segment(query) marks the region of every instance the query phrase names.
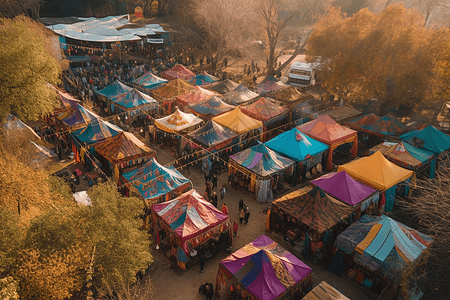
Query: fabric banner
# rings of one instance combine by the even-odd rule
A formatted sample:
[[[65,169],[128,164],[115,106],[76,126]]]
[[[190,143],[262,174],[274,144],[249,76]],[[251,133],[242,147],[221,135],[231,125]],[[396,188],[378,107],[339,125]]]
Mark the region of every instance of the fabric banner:
[[[430,167],[429,178],[432,179],[434,178],[435,174],[436,163],[436,159],[435,159],[431,162]]]
[[[364,212],[370,205],[370,204],[374,203],[374,204],[378,202],[379,200],[379,192],[376,192],[362,203],[361,204],[361,212]]]
[[[259,190],[257,196],[257,201],[260,202],[271,202],[273,199],[273,195],[272,191],[270,187],[271,180],[270,179],[268,180],[258,180],[259,188]]]
[[[320,163],[322,163],[322,153],[321,153],[319,154],[318,154],[309,158],[310,159],[305,160],[307,170],[309,170],[313,167]]]
[[[386,202],[385,207],[385,212],[391,212],[393,208],[395,198],[397,185],[395,185],[385,191]]]

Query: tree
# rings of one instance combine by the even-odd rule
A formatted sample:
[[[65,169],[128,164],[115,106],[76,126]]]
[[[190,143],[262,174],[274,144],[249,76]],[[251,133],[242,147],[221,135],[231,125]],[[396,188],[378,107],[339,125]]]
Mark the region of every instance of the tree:
[[[23,16],[20,16],[13,19],[0,19],[0,38],[2,42],[2,46],[0,49],[0,63],[2,67],[0,71],[0,118],[3,120],[7,113],[12,112],[16,113],[20,118],[25,120],[34,119],[43,114],[50,113],[53,109],[56,103],[56,97],[54,91],[46,85],[47,82],[56,86],[59,81],[59,76],[61,69],[56,60],[50,56],[46,50],[46,38],[43,34],[43,26]]]
[[[316,24],[308,42],[308,54],[312,56],[320,56],[322,63],[322,85],[327,91],[347,100],[362,101],[374,97],[381,101],[380,114],[385,114],[389,105],[404,103],[416,105],[425,99],[431,99],[434,95],[434,89],[438,80],[435,70],[437,54],[440,53],[448,35],[444,31],[426,30],[423,26],[423,17],[414,9],[407,10],[403,5],[393,4],[379,14],[374,14],[365,9],[348,18],[344,18],[338,9],[331,8],[327,15]]]
[[[36,20],[39,19],[39,11],[42,4],[44,0],[5,0],[0,2],[0,17],[9,18],[13,18],[19,15],[25,15]]]
[[[0,211],[0,224],[2,224],[0,227],[0,274],[7,272],[11,270],[14,264],[18,254],[18,251],[21,249],[23,240],[23,228],[19,223],[19,219],[18,214],[2,208]]]

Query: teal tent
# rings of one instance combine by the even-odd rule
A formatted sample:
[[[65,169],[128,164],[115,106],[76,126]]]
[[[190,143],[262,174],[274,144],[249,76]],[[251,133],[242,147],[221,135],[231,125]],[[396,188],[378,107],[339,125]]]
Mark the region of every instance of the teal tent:
[[[218,149],[223,147],[220,145],[227,146],[231,143],[233,139],[237,137],[237,134],[231,130],[218,124],[215,122],[210,120],[203,126],[197,130],[193,132],[188,134],[194,141],[199,143],[209,149],[214,148]]]
[[[106,121],[100,120],[91,123],[85,127],[77,130],[71,133],[77,140],[87,145],[93,144],[104,140],[110,137],[116,136],[122,129]]]
[[[146,105],[147,108],[156,108],[158,102],[154,99],[148,95],[141,92],[135,89],[131,89],[131,90],[123,94],[116,96],[110,98],[112,103],[123,108],[134,108]]]
[[[221,79],[217,77],[211,75],[206,72],[202,72],[202,73],[197,75],[190,80],[188,82],[193,85],[204,86],[208,86],[213,84],[217,81]]]
[[[447,151],[450,147],[450,137],[440,131],[431,125],[421,130],[414,130],[405,134],[400,136],[400,140],[401,139],[412,145],[416,147],[425,149],[433,152],[439,155],[443,152]]]
[[[109,85],[103,89],[96,92],[99,94],[107,98],[111,98],[119,95],[124,94],[132,90],[132,88],[127,86],[119,81],[120,80],[116,80],[115,82]]]
[[[235,106],[233,105],[228,104],[225,102],[220,98],[216,96],[214,96],[204,101],[195,105],[190,106],[189,108],[194,114],[199,115],[206,118],[211,118],[215,116],[229,111],[235,108]]]
[[[132,82],[144,88],[149,90],[158,88],[162,86],[164,84],[168,82],[168,80],[159,77],[150,72],[148,72],[141,76],[142,77],[137,78]]]

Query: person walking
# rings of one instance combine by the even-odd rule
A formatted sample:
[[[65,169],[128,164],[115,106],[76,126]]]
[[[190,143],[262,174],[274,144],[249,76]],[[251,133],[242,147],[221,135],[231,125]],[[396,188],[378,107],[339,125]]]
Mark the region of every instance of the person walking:
[[[244,208],[244,203],[243,199],[240,199],[239,204],[239,213],[241,210],[242,209]]]
[[[233,225],[233,229],[234,237],[236,237],[238,230],[239,226],[237,222],[235,221]]]
[[[249,219],[250,215],[249,207],[247,206],[246,205],[245,214],[245,224],[247,224]]]
[[[212,296],[214,295],[213,285],[214,284],[210,283],[206,285],[205,291],[205,295],[207,300],[212,300]]]
[[[222,185],[220,189],[221,196],[221,200],[223,200],[225,196],[226,192],[226,188],[225,190],[224,185]]]
[[[228,209],[226,203],[224,203],[222,207],[222,211],[224,214],[228,214]]]
[[[211,178],[212,184],[213,184],[212,189],[215,189],[217,186],[218,180],[218,176],[217,178],[216,174],[213,174],[212,179]]]
[[[224,61],[224,67],[227,68],[228,61],[227,57],[225,57],[223,63]]]
[[[217,192],[213,192],[211,200],[213,205],[217,208],[218,204],[218,197],[216,193]]]
[[[204,273],[204,267],[205,261],[206,259],[204,254],[203,253],[200,257],[200,263],[201,273]]]
[[[239,216],[240,223],[242,226],[242,223],[245,217],[245,213],[246,215],[244,208],[241,208]]]

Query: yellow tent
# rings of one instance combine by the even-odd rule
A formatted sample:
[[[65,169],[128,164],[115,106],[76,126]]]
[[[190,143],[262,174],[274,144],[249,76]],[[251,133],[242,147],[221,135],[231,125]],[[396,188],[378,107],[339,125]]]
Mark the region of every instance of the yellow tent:
[[[340,166],[339,166],[337,172],[346,171],[352,178],[368,185],[381,191],[384,191],[397,184],[413,176],[414,172],[398,166],[386,159],[380,151],[378,151],[370,156],[361,158]]]
[[[263,124],[261,121],[255,119],[248,116],[241,112],[242,111],[237,107],[229,112],[223,114],[216,117],[212,118],[212,120],[221,125],[239,134],[242,134],[248,131],[255,129],[262,128]]]

